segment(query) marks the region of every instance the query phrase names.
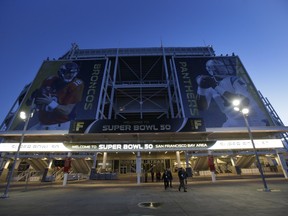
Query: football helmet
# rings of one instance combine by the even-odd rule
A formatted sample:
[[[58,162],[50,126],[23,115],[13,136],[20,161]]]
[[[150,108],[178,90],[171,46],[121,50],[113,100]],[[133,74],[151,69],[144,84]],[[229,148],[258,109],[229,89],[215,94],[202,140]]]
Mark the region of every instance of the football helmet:
[[[212,76],[216,78],[223,78],[223,77],[228,75],[232,75],[232,74],[227,67],[222,61],[214,59],[211,59],[206,62],[206,69],[208,73]]]
[[[58,73],[59,77],[65,82],[67,83],[72,81],[77,75],[79,71],[79,66],[74,62],[69,62],[60,66]]]

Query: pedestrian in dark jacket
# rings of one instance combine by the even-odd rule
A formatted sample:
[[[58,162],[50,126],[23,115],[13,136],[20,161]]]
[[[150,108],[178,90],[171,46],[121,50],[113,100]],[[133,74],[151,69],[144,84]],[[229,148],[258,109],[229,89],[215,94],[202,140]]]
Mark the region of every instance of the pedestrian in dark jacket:
[[[185,180],[187,177],[186,171],[181,167],[181,169],[180,167],[178,171],[179,183],[180,183],[179,186],[178,190],[181,191],[181,188],[183,188],[185,193],[186,192],[187,192],[185,184]]]
[[[171,189],[172,187],[172,182],[173,178],[172,173],[170,169],[170,168],[167,169],[169,180],[169,185]]]
[[[163,172],[162,179],[164,181],[164,185],[165,191],[169,186],[169,173],[167,169]]]
[[[160,182],[161,178],[161,173],[162,172],[158,171],[156,173],[156,181],[159,182]]]

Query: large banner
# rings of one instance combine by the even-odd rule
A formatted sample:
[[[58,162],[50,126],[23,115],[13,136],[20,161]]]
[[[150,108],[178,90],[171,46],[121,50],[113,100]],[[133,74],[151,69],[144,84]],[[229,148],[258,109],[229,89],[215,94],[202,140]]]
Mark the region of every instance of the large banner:
[[[244,149],[250,150],[254,148],[250,140],[220,140],[216,141],[205,141],[201,142],[181,143],[175,143],[171,144],[167,143],[160,144],[144,143],[137,144],[129,143],[124,144],[122,143],[102,144],[68,143],[24,143],[21,145],[20,152],[82,152],[80,151],[87,152],[115,152],[115,151],[119,152],[123,151],[125,152],[132,151],[174,151],[181,150],[185,151],[206,150],[229,150],[233,149],[237,150]],[[277,139],[259,140],[254,140],[255,148],[260,149],[268,149],[283,148],[283,144],[281,139]],[[16,152],[19,146],[19,143],[1,143],[0,148],[0,152]]]
[[[45,61],[42,65],[36,77],[30,87],[25,97],[21,102],[19,110],[27,112],[33,111],[33,115],[30,119],[27,130],[69,130],[71,120],[80,119],[95,119],[99,103],[99,96],[101,89],[106,62],[106,60],[77,60],[69,61]],[[12,124],[10,129],[15,130],[23,129],[24,120],[20,120],[17,115]]]
[[[196,118],[184,119],[168,119],[159,121],[155,120],[140,120],[142,119],[136,120],[100,120],[90,121],[92,120],[72,121],[69,133],[146,133],[151,132],[155,133],[162,132],[182,132],[201,131],[205,131],[204,123],[202,119]]]
[[[20,104],[19,110],[28,113],[31,108],[34,113],[29,122],[27,130],[67,130],[71,133],[112,133],[166,132],[201,131],[208,127],[245,127],[244,119],[240,112],[235,111],[231,101],[235,99],[240,99],[244,105],[250,108],[248,119],[251,126],[267,126],[272,125],[271,119],[256,89],[237,56],[230,57],[173,57],[173,70],[175,76],[183,113],[183,118],[154,120],[145,119],[111,120],[97,119],[103,87],[104,79],[108,60],[102,60],[44,61],[37,75]],[[19,119],[17,112],[12,122],[10,130],[23,130],[24,121]]]
[[[231,57],[180,57],[174,58],[176,73],[182,104],[184,116],[189,118],[192,117],[198,117],[203,118],[206,127],[230,127],[245,126],[244,118],[240,112],[235,111],[232,102],[235,99],[240,99],[242,104],[250,109],[248,119],[251,126],[268,126],[272,124],[271,119],[265,108],[263,103],[260,98],[256,89],[240,61],[238,57],[233,56]]]

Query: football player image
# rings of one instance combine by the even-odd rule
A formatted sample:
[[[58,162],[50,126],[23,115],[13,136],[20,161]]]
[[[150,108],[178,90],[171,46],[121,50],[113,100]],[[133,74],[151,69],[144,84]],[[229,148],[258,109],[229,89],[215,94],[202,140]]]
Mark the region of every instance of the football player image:
[[[58,75],[50,76],[42,82],[41,86],[32,94],[32,98],[35,98],[36,109],[38,116],[39,122],[30,129],[43,130],[50,130],[69,129],[70,121],[76,117],[75,107],[82,99],[84,84],[82,80],[76,77],[79,72],[79,67],[76,63],[72,62],[68,62],[61,65],[58,71]]]
[[[250,109],[249,115],[249,119],[251,126],[266,126],[268,122],[267,118],[247,89],[247,85],[244,80],[240,77],[236,76],[231,66],[229,67],[219,60],[211,59],[206,62],[206,69],[208,73],[207,75],[199,75],[195,78],[198,85],[197,94],[197,102],[199,110],[208,110],[213,99],[221,111],[226,117],[226,121],[221,125],[224,127],[243,126],[244,122],[243,116],[239,112],[235,111],[232,102],[235,99],[240,99],[242,104]]]

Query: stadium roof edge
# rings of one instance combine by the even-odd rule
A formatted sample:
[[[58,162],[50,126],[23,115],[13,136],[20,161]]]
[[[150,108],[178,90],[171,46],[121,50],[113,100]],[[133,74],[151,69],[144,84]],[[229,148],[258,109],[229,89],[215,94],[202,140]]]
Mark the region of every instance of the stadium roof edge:
[[[81,49],[77,46],[73,46],[70,51],[69,51],[60,58],[61,59],[85,58],[89,57],[108,56],[123,56],[146,55],[163,55],[164,52],[167,55],[182,55],[205,56],[215,56],[215,52],[212,46],[187,47],[153,47],[131,48],[122,48],[88,49]]]

